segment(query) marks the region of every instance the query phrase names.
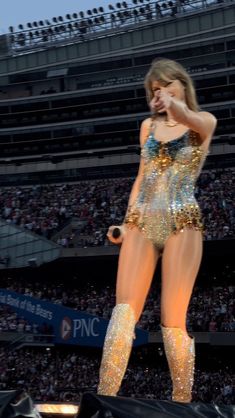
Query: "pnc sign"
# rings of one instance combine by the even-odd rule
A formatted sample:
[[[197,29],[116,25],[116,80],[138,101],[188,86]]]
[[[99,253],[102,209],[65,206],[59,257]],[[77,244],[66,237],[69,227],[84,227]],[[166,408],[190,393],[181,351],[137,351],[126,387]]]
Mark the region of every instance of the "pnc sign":
[[[95,337],[99,336],[98,327],[95,326],[99,324],[100,320],[98,317],[91,318],[71,319],[71,318],[67,316],[62,319],[60,329],[60,334],[62,339],[66,341],[70,339],[75,339],[87,337]]]
[[[61,323],[61,327],[60,329],[61,333],[61,337],[63,340],[67,340],[70,339],[72,331],[72,322],[70,318],[68,317],[64,317]]]

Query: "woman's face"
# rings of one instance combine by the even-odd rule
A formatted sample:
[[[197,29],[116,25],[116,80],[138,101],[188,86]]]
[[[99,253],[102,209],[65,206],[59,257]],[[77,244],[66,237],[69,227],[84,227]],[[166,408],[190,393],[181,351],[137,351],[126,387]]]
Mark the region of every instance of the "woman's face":
[[[184,85],[177,79],[169,82],[158,80],[152,82],[152,90],[154,95],[160,90],[166,91],[173,97],[174,97],[179,100],[184,101],[185,101],[185,89]]]

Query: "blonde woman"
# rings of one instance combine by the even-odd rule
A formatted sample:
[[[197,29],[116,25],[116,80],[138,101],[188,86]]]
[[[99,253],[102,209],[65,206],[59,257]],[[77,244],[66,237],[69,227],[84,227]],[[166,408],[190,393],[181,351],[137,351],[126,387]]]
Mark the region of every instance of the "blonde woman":
[[[114,238],[112,233],[116,226],[111,226],[107,235],[112,243],[122,243],[119,258],[116,291],[116,302],[106,334],[100,371],[99,394],[116,396],[126,369],[132,346],[135,326],[142,312],[157,262],[162,255],[161,325],[165,351],[170,371],[173,387],[172,400],[180,402],[190,402],[194,375],[194,339],[189,336],[186,329],[186,315],[190,299],[202,257],[202,236],[203,228],[199,206],[194,196],[194,187],[207,153],[216,124],[216,119],[212,114],[199,110],[192,80],[184,68],[177,62],[166,59],[158,59],[153,62],[145,78],[145,88],[152,117],[143,120],[140,131],[141,159],[138,174],[132,188],[124,221],[120,228],[121,234],[119,238]]]

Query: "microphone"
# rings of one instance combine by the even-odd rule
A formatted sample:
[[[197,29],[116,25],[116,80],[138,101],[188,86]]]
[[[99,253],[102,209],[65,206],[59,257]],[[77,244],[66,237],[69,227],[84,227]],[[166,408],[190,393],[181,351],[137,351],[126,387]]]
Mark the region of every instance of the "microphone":
[[[121,229],[119,227],[115,227],[112,232],[112,237],[115,239],[119,238],[121,234]]]

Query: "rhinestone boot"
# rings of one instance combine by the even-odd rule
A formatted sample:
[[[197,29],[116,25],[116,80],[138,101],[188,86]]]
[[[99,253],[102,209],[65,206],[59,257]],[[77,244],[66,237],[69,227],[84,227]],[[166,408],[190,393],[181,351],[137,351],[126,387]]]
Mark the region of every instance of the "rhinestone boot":
[[[172,400],[186,403],[191,401],[192,393],[192,389],[194,378],[195,349],[194,338],[190,338],[186,332],[179,328],[170,328],[162,326],[162,332],[165,351],[170,371],[173,387]]]
[[[98,389],[98,394],[113,396],[116,396],[121,384],[128,362],[132,346],[134,336],[135,320],[134,309],[128,304],[121,304],[116,305],[113,310],[111,318],[108,326],[104,344],[102,359],[99,373],[100,377]]]

